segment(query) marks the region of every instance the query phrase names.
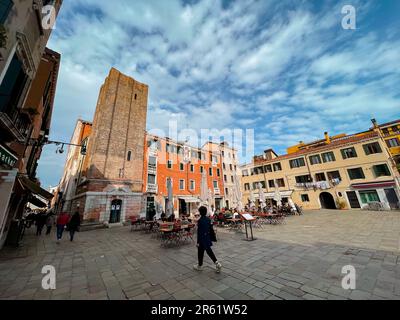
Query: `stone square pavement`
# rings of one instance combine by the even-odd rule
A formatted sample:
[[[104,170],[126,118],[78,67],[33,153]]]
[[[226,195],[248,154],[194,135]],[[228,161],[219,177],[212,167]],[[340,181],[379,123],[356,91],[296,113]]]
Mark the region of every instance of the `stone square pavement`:
[[[220,274],[215,274],[209,259],[205,255],[205,270],[201,272],[191,270],[197,259],[195,243],[163,249],[157,239],[141,231],[131,232],[129,226],[76,233],[76,241],[70,243],[66,233],[60,245],[55,244],[55,235],[35,237],[29,229],[20,248],[4,248],[0,253],[0,299],[132,299],[136,300],[151,299],[205,299],[209,300],[290,299],[400,299],[400,212],[333,211],[323,210],[307,212],[302,216],[289,217],[284,225],[267,225],[255,231],[256,240],[252,242],[243,241],[243,234],[218,228],[219,241],[212,247],[224,267]],[[41,270],[44,265],[56,266],[56,290],[45,290],[41,288],[42,275]],[[341,288],[342,268],[346,265],[353,265],[356,270],[356,290],[345,290]]]

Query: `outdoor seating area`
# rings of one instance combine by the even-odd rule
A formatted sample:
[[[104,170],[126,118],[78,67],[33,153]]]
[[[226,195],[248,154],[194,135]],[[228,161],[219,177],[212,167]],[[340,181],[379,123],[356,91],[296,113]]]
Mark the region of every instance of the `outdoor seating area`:
[[[182,220],[178,219],[172,222],[164,220],[155,220],[147,221],[143,218],[131,217],[131,231],[140,231],[148,234],[152,234],[152,237],[160,241],[160,246],[165,247],[174,246],[178,246],[194,242],[194,232],[196,225],[192,221],[188,220]]]

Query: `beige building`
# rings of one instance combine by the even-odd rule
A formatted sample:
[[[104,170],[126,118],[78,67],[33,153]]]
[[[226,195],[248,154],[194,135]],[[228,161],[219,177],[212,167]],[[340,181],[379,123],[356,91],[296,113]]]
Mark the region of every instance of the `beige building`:
[[[371,132],[361,135],[342,135],[333,138],[325,134],[325,139],[321,140],[314,144],[309,144],[307,148],[303,148],[291,153],[281,156],[276,155],[272,150],[265,151],[264,155],[254,157],[253,162],[241,167],[242,174],[241,183],[243,194],[243,203],[248,204],[252,192],[257,203],[259,196],[258,182],[262,185],[267,201],[273,203],[275,188],[278,188],[284,203],[290,199],[305,209],[314,209],[327,208],[332,209],[343,208],[362,208],[372,202],[379,202],[383,208],[388,210],[398,208],[400,196],[398,184],[398,172],[391,163],[389,154],[385,144],[378,132]]]

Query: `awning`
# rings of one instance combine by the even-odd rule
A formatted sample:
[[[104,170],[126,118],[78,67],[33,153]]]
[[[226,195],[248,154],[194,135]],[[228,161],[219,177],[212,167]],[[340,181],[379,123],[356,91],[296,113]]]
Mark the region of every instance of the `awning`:
[[[31,196],[28,200],[28,203],[30,203],[39,208],[47,208],[47,204],[36,197],[35,196]]]
[[[290,191],[280,191],[280,194],[282,198],[289,197],[292,195],[293,191],[289,190]],[[273,199],[275,195],[275,192],[269,192],[264,194],[267,199]],[[257,193],[255,194],[254,195],[257,200],[259,197],[259,193]]]
[[[200,199],[193,197],[186,197],[182,196],[177,198],[181,199],[179,200],[183,200],[187,203],[200,203]]]
[[[388,181],[374,182],[366,183],[352,184],[351,187],[355,189],[363,189],[380,188],[391,187],[395,186],[395,181],[393,180]]]
[[[18,179],[24,189],[26,189],[30,191],[34,194],[36,194],[48,200],[52,199],[53,198],[53,194],[49,193],[49,192],[42,188],[36,183],[32,181],[26,177],[22,176],[18,176]]]

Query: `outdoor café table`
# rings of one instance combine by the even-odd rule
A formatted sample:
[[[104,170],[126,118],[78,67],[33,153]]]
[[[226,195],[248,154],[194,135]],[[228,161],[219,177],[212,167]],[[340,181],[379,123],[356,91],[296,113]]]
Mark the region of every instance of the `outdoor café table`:
[[[228,223],[229,221],[229,226],[230,230],[241,230],[242,224],[241,225],[242,220],[239,218],[230,218],[232,219],[227,219]]]
[[[144,224],[144,229],[146,233],[152,232],[151,231],[152,229],[157,222],[157,221],[152,220],[150,221],[145,221]]]
[[[265,217],[270,224],[274,224],[277,223],[277,219],[279,215],[277,214],[269,213],[271,214],[265,214]]]

